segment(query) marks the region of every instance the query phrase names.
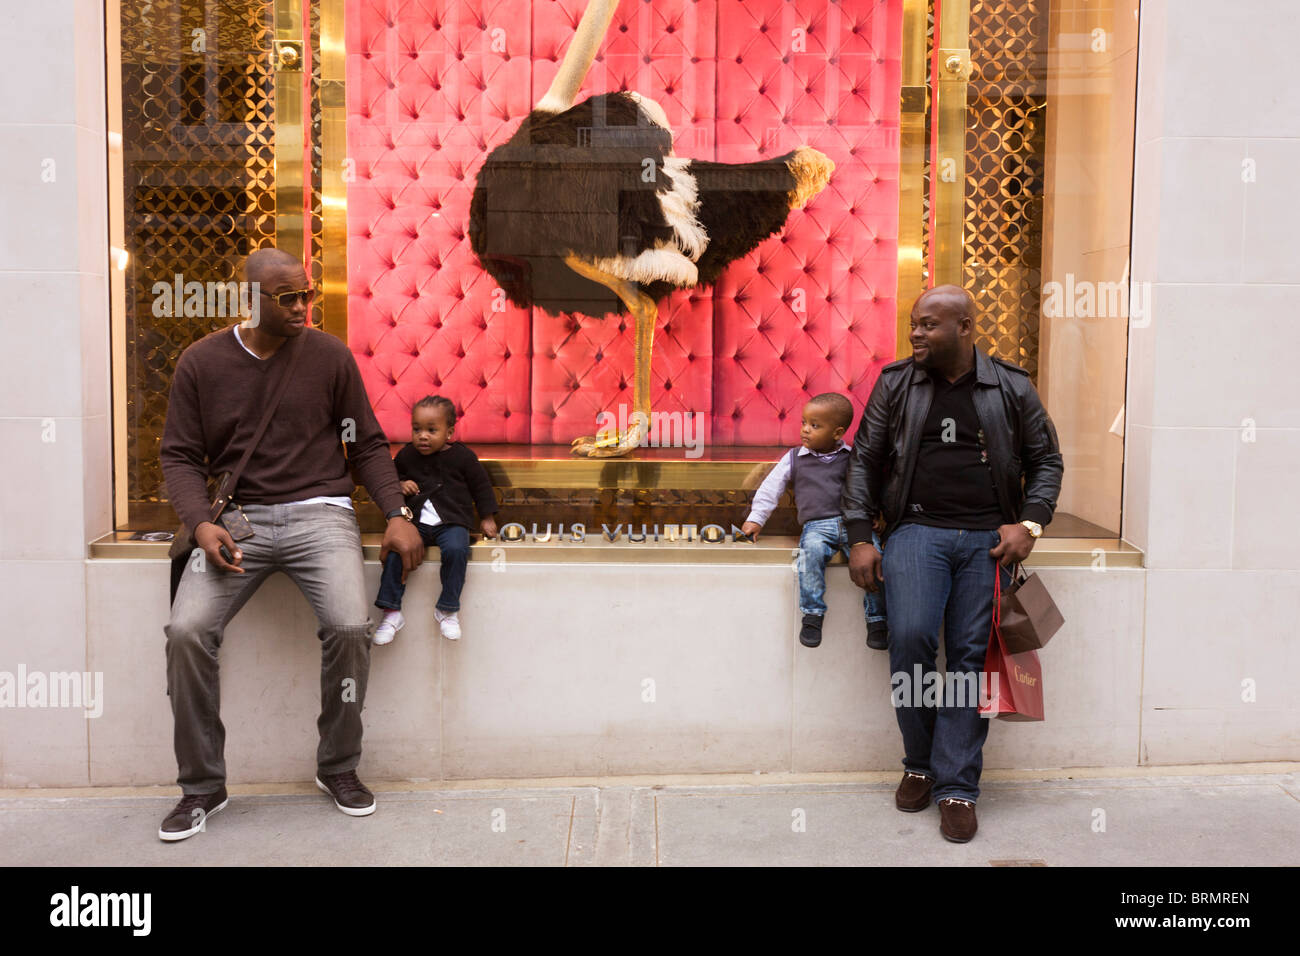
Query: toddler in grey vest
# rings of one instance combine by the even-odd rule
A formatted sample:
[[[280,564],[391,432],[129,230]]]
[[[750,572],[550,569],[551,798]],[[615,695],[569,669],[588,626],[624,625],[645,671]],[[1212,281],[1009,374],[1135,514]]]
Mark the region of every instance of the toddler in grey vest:
[[[847,532],[840,510],[840,497],[851,449],[841,440],[852,423],[853,411],[849,398],[837,393],[825,393],[812,398],[802,409],[801,445],[783,455],[756,492],[750,514],[741,530],[755,541],[787,487],[793,484],[797,516],[801,529],[798,580],[800,611],[802,615],[800,642],[809,648],[820,645],[825,610],[825,565],[838,550],[849,555]],[[868,646],[879,649],[887,648],[887,629],[883,591],[865,592],[864,601]],[[880,548],[878,535],[873,534],[873,543]]]

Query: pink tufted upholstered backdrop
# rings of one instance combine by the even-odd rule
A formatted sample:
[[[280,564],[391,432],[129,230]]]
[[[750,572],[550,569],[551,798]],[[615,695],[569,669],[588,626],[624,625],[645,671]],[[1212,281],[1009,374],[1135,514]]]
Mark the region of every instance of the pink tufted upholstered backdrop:
[[[797,444],[800,406],[814,393],[837,390],[850,395],[859,414],[881,367],[895,351],[901,0],[623,0],[579,96],[630,88],[657,100],[668,114],[679,156],[729,162],[752,162],[806,144],[825,152],[838,166],[828,188],[750,256],[732,265],[714,287],[677,292],[661,302],[652,371],[654,409],[705,413],[710,441],[723,444]],[[409,407],[430,391],[453,397],[464,416],[457,436],[469,442],[562,443],[593,430],[597,413],[632,401],[632,322],[519,310],[508,303],[471,254],[465,228],[475,175],[487,152],[506,138],[546,90],[585,7],[585,0],[349,0],[346,26],[348,155],[356,165],[348,191],[349,338],[380,421],[392,440],[409,441]]]

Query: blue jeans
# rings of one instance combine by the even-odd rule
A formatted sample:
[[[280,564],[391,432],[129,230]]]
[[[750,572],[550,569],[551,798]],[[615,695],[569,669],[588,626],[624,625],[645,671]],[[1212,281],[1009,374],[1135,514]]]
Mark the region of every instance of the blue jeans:
[[[468,530],[462,526],[441,524],[434,526],[417,523],[416,526],[426,547],[437,545],[440,550],[440,575],[442,590],[436,605],[437,609],[446,613],[456,613],[460,607],[460,597],[465,579],[470,546]],[[388,552],[382,573],[379,592],[374,605],[382,609],[400,610],[405,588],[402,578],[402,557],[394,552]]]
[[[841,517],[810,520],[803,527],[800,540],[800,552],[797,565],[800,609],[802,615],[824,616],[827,609],[824,601],[826,564],[836,551],[842,551],[847,557],[849,549],[846,527]],[[864,610],[867,623],[884,622],[886,604],[884,591],[864,592]],[[880,547],[879,536],[873,533],[873,545]]]
[[[988,552],[1000,541],[997,532],[946,529],[908,523],[897,528],[889,538],[883,561],[884,584],[891,610],[889,652],[895,690],[896,717],[904,741],[904,769],[932,778],[934,802],[951,797],[974,801],[978,798],[983,746],[990,721],[978,714],[978,695],[967,691],[978,682],[984,665],[992,616],[995,562]],[[938,675],[943,687],[941,702],[923,701],[917,675],[925,685],[935,671],[939,629],[943,626],[947,675]],[[1002,569],[1004,588],[1010,583],[1010,571]]]

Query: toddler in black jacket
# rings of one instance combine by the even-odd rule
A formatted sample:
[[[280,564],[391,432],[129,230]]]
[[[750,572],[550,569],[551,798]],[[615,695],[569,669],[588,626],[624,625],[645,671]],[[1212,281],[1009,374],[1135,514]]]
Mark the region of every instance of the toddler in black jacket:
[[[414,514],[417,527],[426,546],[439,546],[442,591],[434,610],[443,637],[456,641],[461,635],[458,614],[469,554],[469,532],[477,510],[483,535],[489,538],[497,536],[497,526],[492,516],[498,509],[489,477],[473,450],[454,440],[456,413],[452,400],[441,396],[426,396],[412,408],[412,440],[393,458],[406,502]],[[404,589],[401,557],[392,551],[386,557],[376,606],[386,611],[374,635],[374,644],[381,645],[391,642],[405,623],[400,610]]]

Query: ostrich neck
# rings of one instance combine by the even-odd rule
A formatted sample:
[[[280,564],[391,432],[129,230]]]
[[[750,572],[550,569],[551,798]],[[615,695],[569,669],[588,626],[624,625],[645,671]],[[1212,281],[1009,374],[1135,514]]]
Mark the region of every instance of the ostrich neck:
[[[584,13],[558,72],[546,94],[537,104],[536,109],[551,112],[563,112],[571,107],[608,29],[618,5],[618,0],[591,0]]]

